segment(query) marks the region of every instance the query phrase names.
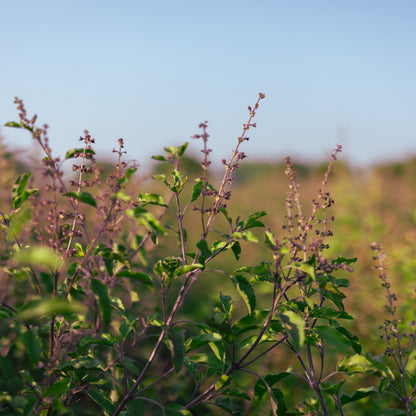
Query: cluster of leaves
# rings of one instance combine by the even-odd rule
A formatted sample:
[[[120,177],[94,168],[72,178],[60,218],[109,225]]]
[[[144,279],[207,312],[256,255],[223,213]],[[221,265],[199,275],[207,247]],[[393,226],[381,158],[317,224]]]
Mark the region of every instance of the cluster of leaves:
[[[392,320],[385,323],[383,336],[388,346],[385,356],[374,356],[364,352],[358,338],[347,328],[352,316],[345,310],[343,289],[349,286],[347,275],[356,259],[326,256],[333,218],[328,214],[333,202],[327,186],[340,146],[334,151],[309,215],[305,217],[292,161],[285,159],[289,188],[286,200],[286,224],[282,232],[263,228],[264,210],[257,211],[244,219],[230,216],[228,205],[232,202],[231,185],[240,162],[247,156],[239,149],[254,126],[253,119],[264,94],[259,95],[229,160],[223,160],[224,176],[217,187],[210,178],[207,122],[201,124],[202,133],[193,137],[203,142],[202,175],[190,179],[180,167],[188,145],[165,148],[165,154],[153,158],[170,167],[169,173],[153,176],[165,189],[164,194],[141,192],[131,186],[136,166],[124,162],[124,141],[119,138],[115,171],[104,178],[95,161],[94,141],[87,132],[80,139],[84,146],[68,151],[63,162],[53,156],[47,139],[47,127],[37,128],[36,116],[29,120],[22,101],[17,99],[20,121],[7,123],[10,127],[27,129],[45,153],[40,174],[23,174],[14,182],[9,209],[0,213],[4,244],[1,255],[0,354],[0,415],[60,414],[159,415],[174,416],[220,414],[248,415],[268,411],[275,415],[346,415],[356,402],[362,403],[371,396],[383,397],[388,393],[397,399],[397,408],[388,410],[389,415],[411,415],[415,408],[414,346],[416,334],[406,332],[396,314],[382,263],[379,268],[387,293]],[[186,303],[194,299],[197,282],[215,274],[231,284],[218,292],[207,316],[197,320],[185,312]],[[249,244],[264,244],[268,254],[253,264],[244,264],[242,254]],[[239,266],[231,271],[216,267],[218,258],[233,255]],[[172,238],[180,243],[174,251],[159,256],[156,249]],[[71,160],[77,180],[64,181],[63,163]],[[356,373],[380,380],[367,388],[356,384]],[[186,230],[186,219],[198,216],[199,230]],[[187,237],[191,232],[199,237],[194,241]],[[338,362],[327,359],[336,354]],[[195,302],[210,302],[207,297]]]

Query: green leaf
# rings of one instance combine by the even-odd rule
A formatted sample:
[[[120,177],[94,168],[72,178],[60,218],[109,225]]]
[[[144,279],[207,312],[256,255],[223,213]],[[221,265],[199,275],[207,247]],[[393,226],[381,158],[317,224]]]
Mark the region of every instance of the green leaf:
[[[395,378],[393,373],[391,369],[385,364],[382,361],[379,357],[373,357],[368,354],[366,355],[355,354],[350,356],[345,357],[338,362],[337,367],[337,371],[340,371],[350,373],[355,373],[372,374],[384,377],[391,379]]]
[[[244,400],[251,401],[251,400],[250,396],[246,393],[242,391],[240,391],[236,389],[227,389],[221,394],[232,397],[243,398]]]
[[[294,266],[294,268],[295,268],[302,271],[306,274],[310,276],[313,281],[317,281],[316,280],[315,266],[308,263],[304,263],[298,266]]]
[[[101,364],[100,361],[87,357],[89,358],[73,358],[69,361],[65,361],[57,365],[56,369],[60,370],[65,371],[71,370],[84,372],[84,370],[99,371],[103,370],[102,362]]]
[[[127,402],[126,407],[127,411],[126,416],[128,415],[141,416],[145,416],[146,406],[146,401],[144,400],[136,399],[132,399]]]
[[[248,337],[241,340],[239,346],[242,349],[246,349],[252,347],[256,341],[258,337],[258,334],[253,334],[249,336]],[[276,342],[276,338],[268,333],[264,333],[266,334],[263,334],[259,342],[258,343],[259,345],[268,342]],[[256,329],[258,328],[254,328],[252,329]]]
[[[248,281],[244,277],[240,275],[236,275],[236,276],[231,278],[232,282],[236,288],[238,292],[245,302],[248,309],[248,313],[251,314],[254,310],[256,306],[256,299],[254,291],[252,287]]]
[[[172,353],[172,357],[173,365],[175,369],[176,373],[179,373],[182,368],[184,359],[185,348],[184,341],[184,335],[185,331],[181,328],[177,327],[170,327],[168,330],[168,343],[170,347]]]
[[[22,124],[21,126],[20,124],[16,122],[10,121],[11,122],[6,122],[4,125],[4,126],[9,127],[18,128],[22,128]]]
[[[103,324],[108,324],[111,322],[111,318],[112,310],[111,303],[109,295],[109,290],[108,286],[104,284],[104,283],[97,279],[94,278],[90,280],[90,284],[92,292],[98,296],[100,309],[102,313]]]
[[[186,143],[182,145],[177,147],[177,152],[178,156],[182,156],[183,155],[187,148],[189,143],[187,141]]]
[[[175,271],[182,266],[181,258],[175,257],[171,257],[171,256],[160,260],[156,263],[153,269],[154,273],[161,279],[168,283],[174,276]]]
[[[220,207],[219,210],[225,217],[229,223],[230,224],[232,224],[232,219],[228,214],[227,210],[223,207]]]
[[[9,226],[6,231],[7,239],[11,240],[15,240],[15,238],[19,235],[23,228],[26,223],[28,223],[32,216],[31,213],[31,209],[29,205],[26,206],[12,213],[9,222]]]
[[[218,372],[222,374],[224,367],[224,366],[223,362],[216,357],[212,355],[212,353],[209,354],[205,353],[197,353],[187,358],[190,361],[194,363],[198,363],[205,364],[212,370]]]
[[[85,308],[82,304],[74,302],[70,303],[63,299],[45,299],[38,301],[34,302],[22,309],[17,315],[18,318],[22,320],[30,320],[38,318],[42,316],[49,316],[57,314],[85,313]]]
[[[340,326],[336,328],[338,329],[336,330],[343,334],[344,334],[345,337],[350,340],[352,348],[356,353],[360,354],[362,349],[361,345],[357,336],[352,334],[345,328],[341,326]]]
[[[208,246],[207,242],[205,239],[201,239],[196,245],[199,250],[200,250],[201,254],[200,261],[203,262],[208,258],[211,256],[211,251]]]
[[[42,342],[38,334],[37,329],[33,328],[25,332],[22,337],[22,341],[25,346],[29,356],[30,363],[35,366],[41,361],[43,354],[43,347]]]
[[[31,416],[33,415],[38,402],[37,398],[35,397],[31,397],[33,398],[28,399],[24,407],[23,412],[23,416]]]
[[[216,384],[215,385],[215,390],[219,390],[224,387],[230,384],[231,379],[230,378],[228,375],[223,374],[218,380]]]
[[[147,286],[152,287],[153,287],[153,284],[152,280],[150,276],[143,272],[136,272],[128,269],[124,269],[118,273],[117,272],[117,276],[122,277],[124,277],[132,279],[139,281]]]
[[[119,179],[118,181],[121,186],[124,186],[128,181],[132,175],[136,172],[137,168],[131,167],[125,171],[124,176]],[[127,197],[122,196],[125,198]],[[116,194],[119,195],[119,194],[120,193]]]
[[[303,319],[298,315],[294,312],[289,310],[279,314],[281,320],[288,331],[290,338],[291,343],[297,352],[300,352],[303,346],[305,339],[305,323]]]
[[[89,192],[81,191],[77,191],[73,192],[68,192],[63,195],[67,196],[75,199],[92,206],[95,207],[97,206],[96,202],[94,198]]]
[[[38,192],[38,189],[26,190],[27,185],[31,175],[31,173],[26,173],[26,174],[19,176],[15,182],[12,191],[12,208],[15,210],[19,208],[32,194]]]
[[[340,256],[337,259],[332,261],[332,264],[345,264],[349,266],[357,261],[357,258],[347,258]]]
[[[190,203],[191,202],[194,202],[201,194],[202,193],[203,185],[204,184],[202,180],[198,180],[200,181],[197,181],[193,188],[193,190]]]
[[[95,346],[99,345],[114,346],[117,342],[116,338],[112,335],[108,333],[102,333],[101,338],[97,338],[90,335],[83,335],[79,341],[76,346],[76,354],[79,356],[86,356],[94,351]]]
[[[115,412],[115,408],[110,398],[108,393],[106,391],[99,389],[92,389],[87,391],[87,394],[104,410],[106,415],[111,415]]]
[[[316,307],[310,311],[310,316],[315,318],[319,318],[332,319],[337,318],[351,320],[354,318],[351,315],[344,311],[335,310],[331,308],[327,307]]]
[[[252,231],[237,231],[232,234],[233,238],[238,239],[242,239],[246,241],[255,242],[253,243],[258,243],[258,239],[250,232]]]
[[[159,155],[155,155],[151,157],[151,159],[159,161],[167,161],[167,159],[163,156]]]
[[[409,414],[404,410],[399,409],[395,408],[397,409],[387,409],[384,413],[383,411],[383,416],[406,416]]]
[[[22,195],[26,189],[26,187],[30,178],[31,174],[32,173],[26,173],[26,174],[19,176],[15,182],[15,186],[13,188],[13,194],[17,195],[18,196]]]
[[[58,256],[57,256],[53,250],[47,247],[37,246],[32,247],[28,247],[16,252],[13,257],[17,263],[22,264],[29,264],[34,267],[37,266],[42,266],[46,268],[57,269],[62,265],[62,259]]]
[[[83,248],[81,244],[77,242],[75,245],[76,252],[74,256],[75,257],[84,257],[85,255],[84,249]]]
[[[124,340],[125,340],[132,330],[134,330],[135,324],[138,320],[140,318],[136,317],[134,318],[132,317],[125,317],[119,327],[119,331]]]
[[[165,407],[163,411],[163,415],[166,416],[192,416],[192,413],[183,406],[179,404],[175,403],[172,403]]]
[[[45,389],[42,395],[43,398],[50,396],[57,397],[61,396],[65,393],[66,393],[70,384],[70,378],[64,378]]]
[[[338,330],[339,329],[332,326],[328,325],[326,326],[315,326],[314,331],[319,334],[319,335],[328,345],[335,346],[338,352],[342,352],[343,350],[348,349],[352,347],[352,341],[346,337],[343,333]]]
[[[274,384],[272,379],[267,380],[267,375],[264,380],[259,379],[256,383],[254,390],[253,404],[259,404],[262,398],[266,391],[269,393],[272,410],[272,414],[275,416],[286,415],[287,408],[284,399],[284,395],[279,389],[270,387]]]
[[[170,146],[168,147],[164,147],[165,152],[169,155],[172,156],[174,156],[176,152],[176,150],[174,146]]]
[[[274,415],[279,416],[286,416],[287,412],[287,407],[285,402],[283,393],[277,388],[272,388],[272,386],[281,380],[291,375],[289,372],[284,372],[277,374],[270,374],[265,376],[264,379],[267,384],[265,386],[264,381],[260,380],[256,383],[255,390],[257,387],[257,395],[262,396],[261,392],[262,390],[264,395],[266,388],[269,393],[271,401],[272,406],[272,410],[275,412]],[[256,396],[256,390],[254,399],[253,397],[253,402],[258,402],[258,396]]]
[[[215,253],[220,250],[223,250],[225,246],[227,247],[225,249],[229,249],[230,247],[230,245],[227,245],[228,244],[224,241],[216,240],[218,241],[214,241],[209,249],[211,253]]]
[[[226,356],[226,352],[224,347],[224,343],[222,341],[218,341],[216,342],[212,342],[208,343],[209,346],[215,355],[218,360],[219,360],[225,364]]]
[[[327,283],[320,288],[320,294],[324,297],[331,301],[342,311],[344,308],[343,304],[343,300],[346,296],[336,288],[333,284]]]
[[[242,410],[240,405],[235,401],[230,400],[230,397],[225,397],[221,396],[216,398],[214,404],[221,409],[226,412],[233,415],[242,415]],[[223,414],[225,413],[220,413]]]
[[[133,209],[128,209],[125,211],[127,216],[135,219],[137,225],[141,225],[145,227],[150,231],[160,235],[166,234],[166,230],[154,216],[149,212],[145,209],[140,207],[136,207]]]
[[[122,360],[123,364],[119,363],[116,365],[120,367],[120,371],[125,371],[124,367],[136,376],[140,374],[141,369],[138,364],[136,360],[128,356],[123,356]]]
[[[266,231],[265,234],[265,243],[271,250],[275,250],[276,248],[276,243],[275,239],[273,235],[270,231]]]
[[[265,211],[259,211],[255,213],[249,216],[249,217],[246,221],[242,229],[247,229],[255,227],[264,227],[264,224],[260,221],[257,219],[267,215],[267,212]]]
[[[218,333],[213,332],[209,332],[188,339],[186,343],[187,347],[187,352],[193,351],[194,350],[202,345],[208,344],[208,343],[212,342],[221,341],[222,340],[222,336]]]
[[[180,193],[185,185],[187,181],[187,177],[181,172],[180,172],[176,169],[174,169],[171,173],[172,178],[173,176],[174,181],[173,185],[169,184],[167,184],[171,191],[176,193]]]
[[[90,149],[76,148],[68,151],[67,152],[65,155],[65,160],[76,157],[74,156],[76,155],[80,155],[84,153],[86,154],[90,154],[94,155],[96,154],[94,150]]]
[[[224,295],[220,292],[219,296],[220,300],[222,306],[224,311],[231,317],[233,313],[235,308],[234,308],[232,296]]]
[[[29,131],[33,133],[34,130],[33,127],[30,126],[22,122],[21,121],[21,126]]]
[[[239,259],[241,252],[241,246],[239,242],[237,241],[233,241],[230,246],[233,253],[237,261]]]
[[[138,196],[138,201],[144,205],[150,204],[152,205],[156,205],[160,206],[167,207],[167,206],[164,201],[162,196],[155,194],[147,193],[143,193]]]
[[[374,387],[369,387],[367,388],[360,388],[355,391],[350,395],[344,394],[341,395],[340,400],[342,405],[344,405],[361,399],[369,396],[373,394],[378,392],[378,390]]]
[[[173,277],[177,277],[198,269],[202,269],[204,267],[203,265],[198,263],[193,263],[195,264],[183,265],[179,266],[175,271],[173,275]]]

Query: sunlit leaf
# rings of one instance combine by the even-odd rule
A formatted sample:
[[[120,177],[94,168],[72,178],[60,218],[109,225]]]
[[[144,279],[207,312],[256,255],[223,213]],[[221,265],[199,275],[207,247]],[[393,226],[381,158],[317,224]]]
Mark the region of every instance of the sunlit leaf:
[[[198,269],[202,269],[204,267],[203,265],[198,263],[193,263],[195,264],[183,265],[179,266],[175,271],[173,275],[173,277],[177,277]]]
[[[6,123],[5,122],[4,126],[9,127],[18,128],[22,128],[22,125],[16,122],[11,121]]]
[[[248,309],[248,313],[251,314],[256,306],[256,299],[254,291],[252,287],[248,281],[244,277],[240,275],[236,275],[236,276],[231,278],[232,281],[241,297],[242,297]]]
[[[215,390],[218,390],[228,385],[230,382],[231,381],[229,376],[224,374],[220,377],[215,385]]]
[[[138,207],[133,208],[135,209],[126,209],[126,215],[130,217],[135,219],[137,225],[141,225],[147,228],[148,230],[160,235],[164,235],[166,232],[165,228],[161,225],[160,221],[156,219],[153,215],[144,208]]]
[[[258,239],[250,232],[252,231],[242,231],[238,232],[238,231],[233,233],[233,237],[237,239],[241,239],[252,242],[257,243],[258,241]]]
[[[138,196],[138,200],[144,205],[148,204],[161,206],[166,207],[168,207],[167,206],[164,201],[162,196],[155,194],[147,193],[143,193]]]
[[[337,371],[352,373],[359,373],[380,375],[390,379],[395,379],[394,374],[390,368],[378,357],[371,357],[369,354],[365,355],[356,354],[354,355],[348,356],[340,360],[337,365]]]
[[[180,146],[178,146],[177,150],[178,156],[182,156],[186,150],[188,146],[188,142],[186,142],[186,143]]]

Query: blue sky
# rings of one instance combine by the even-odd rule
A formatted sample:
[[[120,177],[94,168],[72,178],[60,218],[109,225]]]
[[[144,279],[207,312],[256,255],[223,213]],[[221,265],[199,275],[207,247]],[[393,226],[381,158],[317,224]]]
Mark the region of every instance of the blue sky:
[[[198,123],[208,119],[213,158],[220,160],[230,154],[247,116],[247,106],[254,104],[259,91],[266,94],[256,117],[258,127],[250,132],[250,139],[243,150],[255,159],[279,160],[288,154],[309,161],[326,158],[338,142],[345,148],[341,158],[360,166],[416,154],[416,126],[414,113],[416,108],[416,1],[357,0],[341,1],[333,0],[183,1],[73,0],[69,2],[16,0],[3,0],[1,5],[0,124],[16,119],[17,115],[13,101],[14,96],[24,99],[29,113],[38,113],[40,123],[49,123],[51,147],[59,156],[78,144],[77,140],[86,128],[95,136],[99,155],[109,154],[119,137],[124,137],[129,157],[145,166],[151,155],[161,153],[164,146],[190,141],[194,153],[198,154],[199,146],[188,138],[198,132]],[[30,139],[19,131],[3,127],[0,131],[9,145],[30,149]]]

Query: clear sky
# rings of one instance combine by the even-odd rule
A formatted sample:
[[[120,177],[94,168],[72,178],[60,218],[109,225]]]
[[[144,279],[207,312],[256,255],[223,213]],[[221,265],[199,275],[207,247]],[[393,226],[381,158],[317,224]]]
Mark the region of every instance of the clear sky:
[[[344,148],[343,158],[360,166],[416,153],[416,2],[412,0],[259,0],[255,1],[237,0],[146,0],[76,0],[66,1],[0,0],[0,124],[17,119],[13,98],[17,96],[25,101],[29,113],[37,112],[41,123],[46,122],[50,125],[51,148],[59,155],[79,144],[77,140],[85,128],[96,138],[98,152],[111,151],[119,137],[124,138],[129,157],[145,165],[151,154],[160,154],[164,146],[181,144],[198,131],[198,123],[208,119],[213,158],[221,159],[229,155],[247,117],[247,106],[254,104],[259,91],[266,94],[256,117],[258,127],[250,132],[250,139],[243,150],[253,158],[279,159],[289,154],[306,160],[324,159],[339,142]],[[28,148],[30,141],[16,130],[1,126],[0,132],[10,145]],[[198,154],[198,143],[190,141],[193,151]]]

